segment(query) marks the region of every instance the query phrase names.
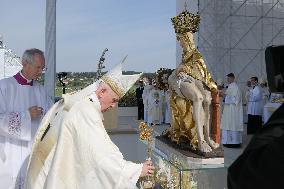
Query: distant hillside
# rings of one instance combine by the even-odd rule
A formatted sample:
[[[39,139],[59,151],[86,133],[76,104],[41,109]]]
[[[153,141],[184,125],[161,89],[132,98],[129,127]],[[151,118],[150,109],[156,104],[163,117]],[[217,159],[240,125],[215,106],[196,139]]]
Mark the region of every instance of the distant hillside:
[[[74,92],[80,90],[93,83],[96,75],[96,72],[67,72],[66,71],[67,75],[66,79],[64,79],[64,83],[66,84],[66,93]],[[60,83],[57,78],[55,92],[56,96],[62,96],[62,87]],[[151,79],[155,78],[155,73],[143,73],[143,74],[141,78],[146,77],[150,79]],[[137,74],[141,72],[131,71],[123,71],[123,74],[128,75]],[[38,80],[42,83],[44,83],[44,75],[42,75],[42,77]],[[128,97],[126,101],[134,101],[132,100],[134,99],[129,100]],[[133,93],[133,89],[129,91],[132,91],[129,93]],[[130,94],[131,98],[132,98],[133,94]],[[130,95],[126,95],[127,97]],[[132,87],[135,88],[136,86]],[[132,105],[133,102],[131,102]],[[125,103],[125,100],[123,100],[124,101]]]
[[[67,78],[89,78],[87,79],[95,78],[96,74],[96,72],[66,72],[67,74]],[[145,77],[152,79],[155,78],[155,73],[143,73],[142,78]],[[123,71],[123,75],[129,75],[138,74],[142,72],[130,71]],[[102,73],[104,74],[107,72]]]

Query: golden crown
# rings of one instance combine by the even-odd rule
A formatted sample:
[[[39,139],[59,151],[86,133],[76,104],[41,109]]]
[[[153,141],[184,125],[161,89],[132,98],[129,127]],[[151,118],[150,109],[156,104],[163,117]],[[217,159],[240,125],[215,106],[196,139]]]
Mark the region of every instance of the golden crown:
[[[198,31],[200,20],[200,15],[196,15],[192,13],[187,12],[189,11],[185,11],[181,13],[178,16],[171,18],[171,20],[175,30],[175,34],[176,33],[182,34],[188,32],[194,33]]]

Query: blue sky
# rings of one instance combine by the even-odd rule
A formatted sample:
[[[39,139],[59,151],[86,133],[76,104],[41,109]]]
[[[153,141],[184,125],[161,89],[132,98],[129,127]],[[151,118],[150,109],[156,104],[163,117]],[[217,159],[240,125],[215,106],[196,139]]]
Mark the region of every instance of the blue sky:
[[[57,0],[57,71],[95,71],[99,57],[106,47],[110,50],[106,53],[106,66],[107,70],[114,65],[122,60],[125,55],[129,55],[123,70],[130,70],[148,72],[153,72],[162,67],[174,68],[176,64],[176,46],[175,35],[170,20],[176,13],[176,0],[144,0],[140,1],[128,0],[87,0],[79,1]],[[45,44],[45,1],[41,0],[7,0],[0,3],[0,32],[3,36],[5,44],[20,56],[26,48],[36,47],[44,50]]]

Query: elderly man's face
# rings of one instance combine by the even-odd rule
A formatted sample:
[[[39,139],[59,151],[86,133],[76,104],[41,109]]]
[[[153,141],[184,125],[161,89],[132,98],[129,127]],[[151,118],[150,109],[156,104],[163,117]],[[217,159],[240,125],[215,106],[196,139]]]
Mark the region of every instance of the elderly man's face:
[[[98,98],[101,106],[101,112],[104,112],[112,108],[116,107],[119,100],[119,96],[106,84],[103,84],[103,86],[99,87],[97,93]]]
[[[34,80],[38,78],[40,76],[42,72],[45,68],[45,60],[43,56],[39,54],[34,54],[33,57],[34,63],[23,62],[23,72],[25,77],[30,80]]]

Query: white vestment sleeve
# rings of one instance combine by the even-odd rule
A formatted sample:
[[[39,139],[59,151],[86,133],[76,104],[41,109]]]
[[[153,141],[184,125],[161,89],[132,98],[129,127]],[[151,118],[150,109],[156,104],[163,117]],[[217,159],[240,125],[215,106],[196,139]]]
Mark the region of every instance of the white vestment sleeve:
[[[21,140],[30,141],[31,139],[31,119],[30,114],[28,111],[22,112],[3,112],[2,105],[0,105],[0,135],[5,137],[17,139]]]

